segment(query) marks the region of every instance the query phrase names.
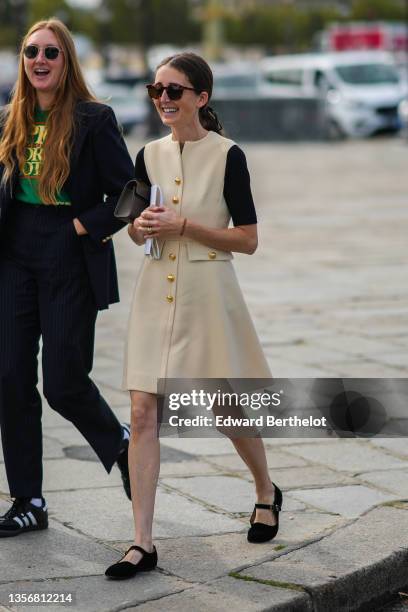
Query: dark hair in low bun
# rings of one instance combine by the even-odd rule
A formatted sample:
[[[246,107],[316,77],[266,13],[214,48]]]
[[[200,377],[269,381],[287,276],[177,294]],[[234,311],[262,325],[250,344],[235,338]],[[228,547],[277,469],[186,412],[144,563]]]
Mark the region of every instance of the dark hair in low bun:
[[[205,106],[200,108],[199,111],[200,121],[202,125],[206,130],[210,131],[214,131],[221,134],[223,130],[222,126],[215,111],[207,103]]]
[[[198,94],[204,91],[208,93],[208,102],[212,96],[213,82],[213,75],[210,67],[206,61],[200,56],[191,52],[183,52],[166,58],[157,66],[157,70],[163,66],[168,65],[185,74]],[[221,134],[223,129],[221,124],[214,110],[207,104],[199,110],[199,116],[201,124],[206,130],[216,132]]]

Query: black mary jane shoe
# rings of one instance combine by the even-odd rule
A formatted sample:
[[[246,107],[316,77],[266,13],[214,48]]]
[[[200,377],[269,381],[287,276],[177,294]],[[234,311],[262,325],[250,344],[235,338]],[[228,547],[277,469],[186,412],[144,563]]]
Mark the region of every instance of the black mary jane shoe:
[[[247,537],[248,541],[252,543],[262,543],[273,539],[277,535],[279,527],[279,512],[281,511],[283,496],[281,490],[273,482],[275,489],[274,501],[273,504],[264,504],[256,503],[250,520],[251,526],[248,532]],[[254,521],[256,513],[256,509],[270,509],[276,521],[276,525],[269,525]]]
[[[136,564],[126,561],[120,561],[107,568],[105,574],[108,578],[117,579],[125,579],[133,577],[138,573],[153,570],[157,565],[158,560],[156,548],[153,545],[153,551],[149,553],[139,546],[133,544],[126,552],[123,556],[122,559],[127,555],[130,550],[137,550],[142,553],[142,557]]]

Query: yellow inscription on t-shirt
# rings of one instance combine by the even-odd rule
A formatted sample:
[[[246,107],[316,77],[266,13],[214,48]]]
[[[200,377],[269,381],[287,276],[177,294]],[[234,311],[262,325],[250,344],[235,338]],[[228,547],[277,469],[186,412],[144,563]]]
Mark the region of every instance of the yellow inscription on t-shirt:
[[[34,162],[41,162],[43,155],[42,157],[43,150],[39,148],[34,148],[28,147],[27,150],[27,161]]]
[[[32,141],[34,143],[38,146],[43,146],[44,143],[46,138],[47,133],[47,129],[45,125],[38,125],[38,124],[34,126],[34,129],[32,133],[33,138]]]
[[[43,159],[43,147],[47,134],[47,126],[36,124],[30,136],[30,140],[26,150],[26,161],[22,170],[22,176],[26,178],[33,177],[40,177]]]

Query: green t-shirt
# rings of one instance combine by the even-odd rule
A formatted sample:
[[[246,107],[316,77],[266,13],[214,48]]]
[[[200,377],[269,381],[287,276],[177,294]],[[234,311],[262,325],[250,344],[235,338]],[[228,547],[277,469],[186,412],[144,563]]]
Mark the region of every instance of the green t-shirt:
[[[16,198],[21,201],[36,205],[43,204],[38,192],[38,182],[42,173],[44,146],[47,134],[47,130],[46,123],[49,112],[36,109],[34,126],[26,149],[26,160],[22,169],[20,168],[19,180],[16,192]],[[70,205],[69,197],[66,193],[62,192],[56,195],[56,203],[59,205]]]

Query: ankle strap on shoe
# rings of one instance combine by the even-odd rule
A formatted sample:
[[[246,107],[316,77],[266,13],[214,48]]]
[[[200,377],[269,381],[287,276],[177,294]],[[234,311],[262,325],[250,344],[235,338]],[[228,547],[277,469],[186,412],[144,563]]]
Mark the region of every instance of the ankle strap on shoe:
[[[260,509],[268,509],[276,512],[280,512],[281,511],[281,507],[280,505],[276,503],[270,504],[266,504],[256,503],[255,506],[255,508]]]
[[[140,552],[144,555],[149,554],[153,554],[154,550],[155,552],[155,547],[153,547],[153,549],[152,553],[149,553],[141,547],[137,545],[133,545],[129,547],[125,554],[125,557],[127,553],[132,550],[136,550]]]

